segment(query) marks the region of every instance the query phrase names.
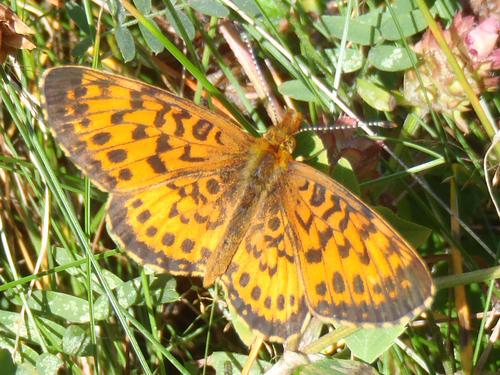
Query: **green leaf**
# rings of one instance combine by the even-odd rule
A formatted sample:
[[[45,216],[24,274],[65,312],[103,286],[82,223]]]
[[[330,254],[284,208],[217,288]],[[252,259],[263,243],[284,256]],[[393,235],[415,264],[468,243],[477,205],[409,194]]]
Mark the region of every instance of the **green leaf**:
[[[238,374],[241,370],[246,362],[249,356],[228,352],[213,352],[207,359],[207,364],[215,369],[215,374]],[[272,366],[268,362],[261,360],[257,360],[253,365],[249,373],[253,375],[259,375],[263,373]]]
[[[242,316],[236,312],[232,306],[228,303],[228,308],[231,318],[232,325],[241,341],[246,345],[249,346],[251,345],[255,337],[254,333],[252,330],[244,320]]]
[[[54,252],[55,252],[55,258],[56,262],[60,265],[64,265],[83,259],[83,257],[79,255],[73,253],[68,249],[57,247]],[[109,270],[103,269],[102,273],[110,289],[114,289],[123,284],[125,282]],[[83,283],[85,282],[86,275],[82,272],[86,269],[86,265],[83,264],[79,266],[66,269],[66,273],[67,272]],[[91,282],[92,289],[100,294],[104,293],[98,280],[95,274],[92,274],[92,284]]]
[[[70,249],[59,247],[54,248],[54,254],[55,260],[58,265],[65,265],[76,261],[82,258],[80,256],[76,255],[69,250]],[[72,267],[65,270],[69,275],[75,276],[79,274],[81,267]]]
[[[37,344],[41,344],[40,340],[32,323],[25,316],[22,320],[19,313],[12,312],[8,311],[0,310],[0,337],[4,337],[8,334],[14,337],[18,336],[23,339]],[[46,340],[49,340],[55,343],[60,342],[65,330],[65,328],[58,324],[46,318],[38,318],[46,329],[44,333]],[[8,347],[8,341],[4,344],[0,343],[0,347]],[[27,326],[25,324],[29,322]]]
[[[261,16],[261,13],[259,8],[254,0],[233,0],[233,3],[240,9],[248,15],[255,18],[256,17]]]
[[[256,2],[260,7],[260,11],[277,27],[281,21],[287,17],[287,13],[289,13],[290,8],[278,1],[260,0],[256,0]]]
[[[401,325],[387,328],[361,329],[346,337],[345,340],[347,345],[354,356],[368,363],[372,363],[392,345],[396,338],[400,336],[405,331],[405,326]]]
[[[357,49],[351,48],[347,48],[345,51],[342,70],[345,73],[351,73],[356,71],[362,68],[364,59],[362,52]],[[330,59],[332,63],[335,67],[337,64],[340,48],[335,49],[326,49],[325,52]]]
[[[308,164],[324,172],[324,173],[328,173],[329,167],[328,158],[326,150],[322,140],[318,135],[313,132],[303,132],[296,138],[297,144],[294,152],[294,156],[300,156],[305,158],[307,163]]]
[[[145,26],[139,23],[139,29],[145,40],[147,45],[151,49],[153,53],[158,54],[162,52],[164,48],[164,46]],[[150,14],[152,10],[151,0],[134,0],[134,3],[139,11],[146,16]],[[160,32],[159,28],[153,23],[156,29]]]
[[[124,308],[128,308],[133,305],[138,304],[143,302],[142,288],[141,281],[141,276],[132,280],[126,282],[121,286],[117,290],[117,299],[119,304]]]
[[[81,326],[71,325],[66,330],[64,334],[62,344],[62,348],[63,352],[69,355],[84,356],[89,356],[93,354],[93,349],[90,337],[85,330],[80,327]]]
[[[356,81],[358,86],[356,87],[358,95],[369,105],[377,110],[389,112],[393,110],[396,105],[396,101],[394,97],[388,92],[370,81],[365,79],[360,78]]]
[[[379,45],[372,48],[371,49],[368,55],[368,61],[379,70],[391,72],[402,71],[406,70],[412,67],[412,64],[409,56],[405,48],[388,45]],[[410,52],[414,57],[416,62],[416,54],[411,50]]]
[[[364,22],[358,18],[349,20],[349,28],[347,36],[347,40],[354,43],[362,45],[372,45],[378,42],[381,37],[378,29],[368,23]],[[338,39],[342,38],[345,20],[345,16],[322,16],[321,19],[325,27],[328,34]],[[318,25],[319,30],[326,30]]]
[[[384,14],[382,23],[380,26],[380,30],[383,38],[387,40],[399,40],[416,34],[423,30],[427,27],[427,23],[421,11],[420,10],[416,10],[403,14],[398,14],[397,19],[403,35],[400,34],[393,18],[389,13]]]
[[[0,367],[2,370],[2,374],[8,375],[15,374],[15,366],[11,356],[11,354],[8,350],[4,349],[0,349]]]
[[[16,343],[15,334],[11,337],[7,337],[3,332],[0,335],[0,348],[5,349],[11,354],[15,348],[23,360],[23,364],[16,364],[16,375],[23,374],[29,374],[38,375],[34,367],[39,356],[37,352],[32,349],[22,341],[20,343]]]
[[[164,49],[165,48],[161,41],[156,38],[143,24],[139,23],[139,27],[140,31],[144,38],[149,48],[151,49],[153,53],[157,54],[161,53]],[[158,27],[155,25],[153,26],[159,31]]]
[[[111,308],[108,297],[106,297],[108,296],[103,294],[96,299],[94,305],[94,316],[96,320],[105,320],[109,318],[111,313]]]
[[[110,289],[114,290],[115,289],[124,283],[124,281],[117,276],[117,275],[110,271],[105,269],[102,269],[101,271]],[[92,289],[100,293],[101,294],[105,293],[104,292],[98,279],[96,275],[92,273]],[[87,267],[83,265],[82,265],[82,267]]]
[[[131,61],[135,55],[135,45],[133,37],[130,31],[126,27],[116,26],[114,34],[119,48],[123,58],[125,62]]]
[[[176,290],[177,282],[175,278],[170,275],[165,274],[161,274],[156,276],[156,277],[150,286],[150,290],[152,294],[156,304],[172,303],[179,300],[180,296]]]
[[[185,31],[188,39],[193,41],[195,34],[195,29],[190,19],[183,12],[179,10],[174,8],[175,13],[181,25]],[[182,37],[180,30],[180,26],[179,26],[170,12],[168,8],[165,8],[166,13],[165,14],[167,19],[169,23],[173,27],[175,31],[178,36]]]
[[[149,275],[150,290],[157,304],[170,303],[178,300],[179,295],[175,289],[176,285],[175,278],[169,275],[159,275],[156,279],[154,275]],[[118,301],[122,307],[127,308],[131,306],[144,303],[142,288],[142,278],[140,277],[126,282],[117,289],[117,297]]]
[[[82,30],[85,34],[90,35],[91,32],[89,26],[85,12],[82,5],[79,5],[72,1],[69,1],[64,3],[67,9],[67,13],[69,17],[73,20],[80,30]]]
[[[56,316],[73,323],[85,323],[89,321],[88,302],[85,300],[65,293],[37,290],[32,293],[31,297],[28,301],[28,305],[32,310],[39,311],[45,314],[49,314]],[[16,297],[12,302],[21,305],[20,299]]]
[[[117,20],[120,25],[126,22],[126,17],[127,19],[128,14],[124,7],[121,5],[119,1],[110,1],[111,8],[113,16],[116,17]]]
[[[354,173],[351,165],[349,161],[345,158],[340,158],[337,163],[333,171],[332,176],[333,178],[344,186],[350,191],[359,197],[361,193],[358,181]]]
[[[361,362],[352,360],[336,359],[337,358],[332,359],[328,358],[305,365],[301,366],[294,370],[293,375],[320,375],[324,374],[333,375],[349,375],[353,374],[372,375],[377,375],[378,373],[375,369]]]
[[[151,0],[133,0],[133,2],[138,10],[144,15],[148,15],[151,13],[152,9]]]
[[[443,23],[447,24],[452,21],[457,12],[462,10],[461,3],[453,0],[436,0],[430,9],[430,13],[441,19]],[[488,4],[495,4],[492,2]]]
[[[363,24],[371,26],[377,28],[379,25],[381,21],[382,15],[384,14],[382,8],[377,8],[367,13],[360,15],[356,18],[357,21]]]
[[[40,375],[34,366],[33,367],[30,363],[24,362],[22,363],[17,365],[15,374],[18,375]]]
[[[213,0],[189,0],[188,5],[197,11],[201,13],[206,15],[221,18],[229,16],[229,10],[218,2]]]
[[[398,216],[388,208],[378,206],[373,208],[381,215],[414,247],[417,248],[423,245],[431,234],[432,230],[428,228],[410,221],[404,219]]]
[[[63,366],[63,361],[55,355],[48,353],[43,353],[38,357],[36,365],[37,372],[41,375],[48,375],[57,374],[59,369]]]
[[[71,55],[74,57],[78,58],[82,58],[86,53],[89,48],[93,45],[93,40],[90,36],[83,39],[75,45],[73,49],[71,51]]]
[[[314,95],[304,84],[301,80],[289,80],[291,81],[286,81],[279,85],[278,90],[282,95],[288,96],[293,99],[301,101],[310,102],[314,102],[316,99]]]
[[[392,6],[392,7],[394,11],[397,15],[408,13],[417,8],[417,7],[414,0],[396,0]]]

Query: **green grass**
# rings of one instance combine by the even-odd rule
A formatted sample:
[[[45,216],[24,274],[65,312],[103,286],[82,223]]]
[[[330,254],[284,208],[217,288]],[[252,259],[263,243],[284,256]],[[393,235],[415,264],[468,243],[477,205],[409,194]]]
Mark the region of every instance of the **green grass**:
[[[433,112],[425,117],[405,101],[402,92],[403,74],[420,63],[409,56],[407,66],[390,72],[375,67],[378,44],[395,45],[410,56],[410,46],[419,40],[427,26],[407,33],[405,3],[339,4],[338,14],[365,14],[380,8],[394,21],[394,31],[408,36],[400,40],[364,40],[364,26],[357,30],[354,19],[319,17],[329,12],[324,2],[222,2],[226,7],[195,8],[200,2],[156,2],[150,8],[145,0],[135,3],[139,10],[129,6],[102,10],[92,2],[66,2],[61,9],[33,2],[9,2],[22,20],[36,32],[31,38],[38,47],[32,51],[17,51],[0,70],[1,125],[0,130],[0,271],[0,368],[52,374],[61,366],[69,373],[187,373],[237,371],[245,364],[251,339],[240,318],[228,309],[220,288],[203,289],[199,279],[150,274],[128,258],[110,239],[104,226],[106,196],[91,185],[64,156],[52,138],[39,107],[39,79],[46,68],[71,64],[90,66],[132,76],[213,108],[224,108],[252,135],[261,134],[272,122],[268,100],[285,107],[285,93],[307,123],[319,126],[333,123],[341,113],[355,114],[366,121],[391,121],[399,125],[396,129],[329,133],[318,136],[308,131],[297,136],[297,156],[339,180],[377,209],[387,218],[427,261],[438,289],[432,308],[409,326],[356,332],[345,327],[311,326],[301,350],[309,354],[322,352],[327,357],[300,372],[351,373],[353,366],[368,366],[382,374],[467,373],[472,367],[489,373],[500,369],[500,349],[493,333],[499,317],[489,318],[499,297],[494,280],[499,278],[500,229],[497,214],[486,184],[482,158],[493,141],[494,130],[486,118],[498,118],[499,93],[483,93],[486,105],[463,114],[472,131],[464,136],[451,116]],[[246,52],[235,53],[229,38],[248,51],[241,34],[250,41],[269,86],[268,98],[254,100],[263,79],[240,67],[253,64]],[[430,15],[435,20],[447,25],[459,8],[459,1],[438,2],[429,13],[421,1],[412,7],[420,10],[416,24]],[[283,345],[271,343],[260,348],[258,373],[283,359]],[[490,180],[498,163],[498,149],[493,145],[488,161]],[[345,56],[345,73],[337,77],[333,56]],[[230,21],[225,32],[220,29],[220,16]],[[458,274],[451,257],[463,266],[463,274]],[[498,186],[491,193],[498,198]]]

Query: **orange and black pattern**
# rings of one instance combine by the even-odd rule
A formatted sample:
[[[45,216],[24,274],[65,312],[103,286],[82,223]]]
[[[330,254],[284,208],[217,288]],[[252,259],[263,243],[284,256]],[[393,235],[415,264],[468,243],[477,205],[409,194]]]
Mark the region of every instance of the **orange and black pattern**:
[[[206,287],[218,279],[222,282],[229,302],[249,325],[271,340],[282,341],[299,333],[309,312],[328,322],[343,322],[361,326],[405,323],[429,306],[433,292],[432,280],[423,262],[412,248],[377,214],[355,196],[333,180],[312,168],[292,159],[293,135],[300,123],[299,115],[291,115],[261,138],[252,138],[227,118],[156,88],[130,79],[81,67],[63,67],[50,70],[45,74],[43,87],[44,105],[48,120],[58,142],[69,157],[101,189],[110,193],[107,221],[112,237],[137,261],[164,272],[203,277]]]

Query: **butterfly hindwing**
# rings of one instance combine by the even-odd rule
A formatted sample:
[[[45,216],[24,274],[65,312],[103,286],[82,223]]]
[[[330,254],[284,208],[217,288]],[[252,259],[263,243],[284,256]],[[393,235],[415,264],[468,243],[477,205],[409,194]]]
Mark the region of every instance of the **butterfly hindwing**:
[[[424,263],[407,243],[377,214],[354,195],[332,179],[302,163],[292,162],[289,167],[285,207],[297,237],[300,241],[297,247],[297,259],[309,306],[314,313],[329,320],[361,325],[372,325],[404,323],[421,311],[429,304],[433,291],[432,281]]]
[[[43,89],[48,120],[57,140],[76,165],[81,169],[103,190],[125,192],[152,186],[193,171],[222,169],[239,154],[243,154],[247,150],[251,137],[244,133],[233,123],[224,117],[152,86],[123,77],[80,67],[62,67],[49,70],[44,77]]]
[[[180,275],[204,276],[206,262],[218,245],[227,226],[228,215],[234,208],[234,174],[241,168],[235,167],[232,171],[228,169],[223,173],[199,173],[148,189],[131,193],[113,193],[110,199],[107,220],[112,237],[141,264],[146,264],[160,271]]]
[[[280,193],[276,192],[270,194],[265,202],[258,211],[234,256],[226,274],[221,278],[226,290],[228,301],[249,326],[275,341],[281,341],[299,333],[308,312],[302,282],[299,277],[295,250],[296,242],[281,201]]]

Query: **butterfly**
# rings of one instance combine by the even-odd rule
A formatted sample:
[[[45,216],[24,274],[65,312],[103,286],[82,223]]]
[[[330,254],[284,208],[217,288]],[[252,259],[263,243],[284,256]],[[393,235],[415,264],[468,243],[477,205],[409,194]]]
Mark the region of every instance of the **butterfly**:
[[[172,274],[202,277],[206,287],[219,280],[224,288],[227,301],[251,328],[272,341],[281,342],[300,333],[309,313],[325,321],[362,326],[392,325],[407,322],[430,305],[434,288],[431,277],[423,261],[406,241],[378,214],[340,184],[312,167],[293,159],[294,135],[301,123],[300,113],[288,112],[281,124],[270,128],[260,139],[249,135],[229,118],[149,85],[120,76],[76,66],[51,68],[45,73],[42,86],[45,113],[56,140],[75,165],[84,172],[99,189],[110,193],[106,220],[111,236],[133,259],[158,271]]]

